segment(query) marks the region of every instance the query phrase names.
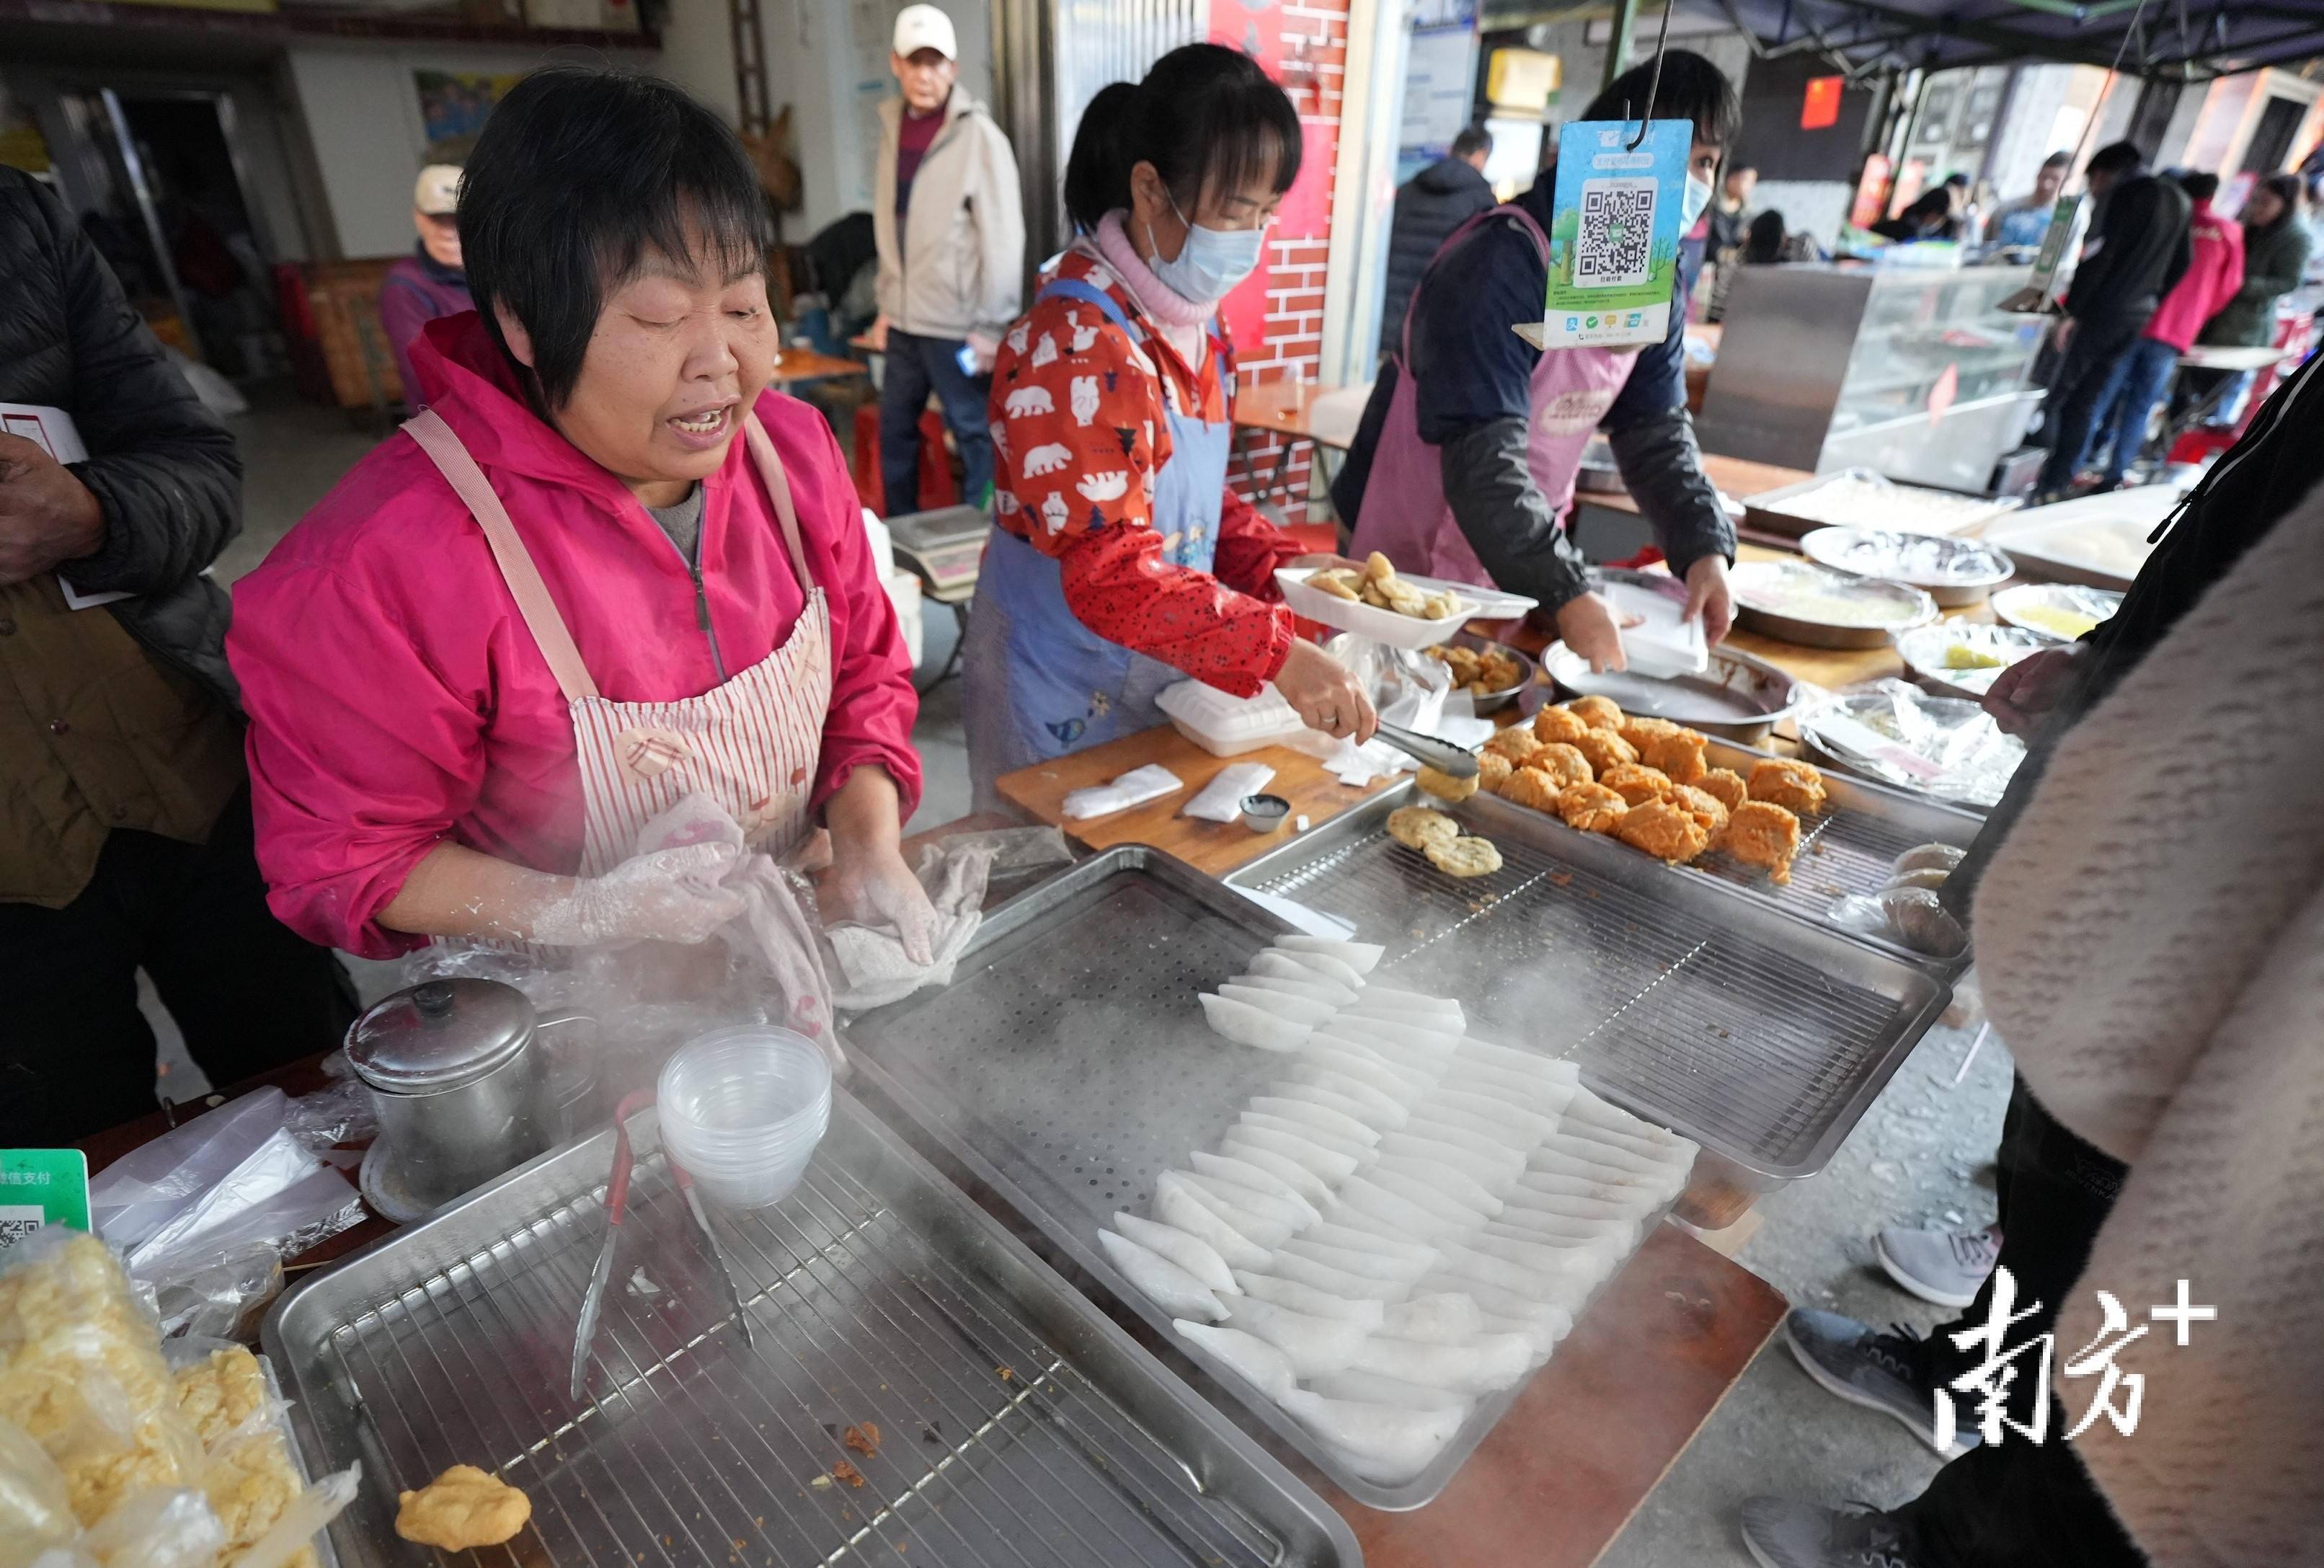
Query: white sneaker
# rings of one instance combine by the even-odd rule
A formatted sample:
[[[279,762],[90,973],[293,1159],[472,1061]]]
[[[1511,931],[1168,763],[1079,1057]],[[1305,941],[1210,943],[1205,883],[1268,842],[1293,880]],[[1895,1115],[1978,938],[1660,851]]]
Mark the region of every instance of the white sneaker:
[[[1960,1309],[1970,1305],[1997,1263],[2001,1243],[2001,1230],[1994,1226],[1977,1231],[1953,1231],[1897,1228],[1884,1228],[1874,1240],[1876,1256],[1890,1277],[1905,1290],[1932,1304]]]

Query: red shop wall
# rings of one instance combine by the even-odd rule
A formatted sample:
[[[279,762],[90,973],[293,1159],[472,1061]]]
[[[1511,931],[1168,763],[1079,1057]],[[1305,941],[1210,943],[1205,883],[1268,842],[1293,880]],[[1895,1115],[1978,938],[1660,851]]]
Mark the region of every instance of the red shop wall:
[[[1259,271],[1227,298],[1222,309],[1245,387],[1300,377],[1311,384],[1318,381],[1330,218],[1346,48],[1347,0],[1212,0],[1210,39],[1250,54],[1286,88],[1299,114],[1305,138],[1300,175],[1282,204]],[[1245,431],[1246,465],[1238,466],[1231,482],[1240,493],[1253,494],[1283,456],[1281,438]],[[1311,445],[1296,441],[1284,468],[1285,516],[1294,525],[1305,521]]]

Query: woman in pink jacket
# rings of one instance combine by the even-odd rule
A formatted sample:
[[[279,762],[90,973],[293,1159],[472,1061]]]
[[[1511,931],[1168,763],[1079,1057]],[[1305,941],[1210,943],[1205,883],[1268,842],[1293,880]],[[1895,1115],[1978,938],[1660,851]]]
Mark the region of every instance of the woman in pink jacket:
[[[841,453],[818,413],[767,388],[779,351],[762,274],[758,180],[731,132],[678,89],[651,78],[561,68],[530,76],[499,106],[466,168],[458,216],[476,311],[432,322],[413,352],[424,413],[359,464],[239,587],[229,652],[245,697],[260,859],[280,918],[313,940],[384,957],[440,937],[583,946],[704,940],[739,910],[718,880],[736,852],[727,844],[637,853],[641,829],[681,798],[707,796],[739,824],[748,846],[780,854],[822,821],[835,856],[823,913],[895,926],[918,957],[933,917],[898,847],[920,786],[908,659],[867,544]]]

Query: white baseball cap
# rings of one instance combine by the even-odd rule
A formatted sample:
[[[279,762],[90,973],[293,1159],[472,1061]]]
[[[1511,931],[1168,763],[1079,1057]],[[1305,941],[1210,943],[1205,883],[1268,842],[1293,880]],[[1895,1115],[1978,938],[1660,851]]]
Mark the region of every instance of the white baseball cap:
[[[429,164],[420,171],[414,187],[414,206],[420,213],[430,216],[450,216],[456,212],[458,187],[462,177],[461,167],[446,164]]]
[[[932,5],[916,4],[903,8],[896,19],[891,50],[897,55],[908,58],[921,49],[935,49],[946,59],[956,61],[958,54],[956,36],[953,22],[945,13]]]

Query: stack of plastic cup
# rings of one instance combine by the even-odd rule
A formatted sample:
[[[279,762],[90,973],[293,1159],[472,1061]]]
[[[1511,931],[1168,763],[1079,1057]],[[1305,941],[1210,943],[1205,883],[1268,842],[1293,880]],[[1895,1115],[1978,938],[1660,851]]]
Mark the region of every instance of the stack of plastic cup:
[[[723,1028],[696,1038],[669,1057],[659,1078],[658,1096],[660,1132],[668,1154],[691,1176],[705,1196],[731,1208],[757,1210],[779,1202],[795,1189],[828,1125],[832,1093],[831,1072],[825,1055],[811,1040],[773,1025]]]

